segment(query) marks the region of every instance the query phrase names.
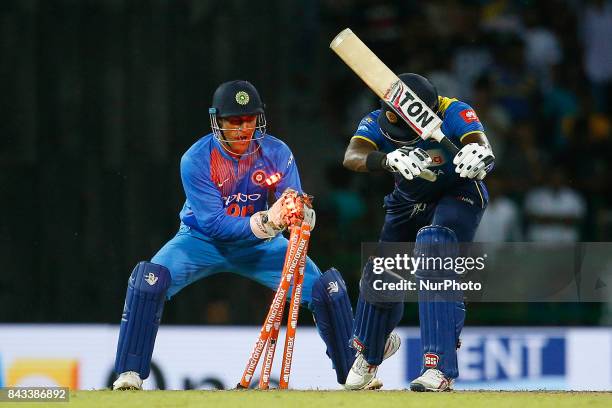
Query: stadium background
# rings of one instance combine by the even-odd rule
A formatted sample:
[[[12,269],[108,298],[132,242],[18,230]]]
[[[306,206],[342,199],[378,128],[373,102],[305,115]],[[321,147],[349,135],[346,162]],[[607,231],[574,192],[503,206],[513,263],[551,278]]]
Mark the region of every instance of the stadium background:
[[[180,156],[196,140],[210,131],[207,109],[217,84],[241,77],[254,83],[267,103],[268,132],[286,141],[295,154],[305,190],[314,195],[318,218],[310,253],[322,269],[334,265],[342,272],[355,300],[359,271],[360,242],[376,240],[382,221],[382,197],[392,188],[390,176],[353,174],[341,168],[343,152],[361,116],[378,105],[376,98],[328,48],[329,41],[344,27],[352,27],[395,72],[418,72],[430,77],[443,95],[459,97],[473,105],[484,124],[498,158],[498,167],[489,180],[495,197],[514,211],[516,228],[509,228],[495,239],[521,241],[532,239],[531,227],[544,221],[530,213],[528,195],[555,182],[568,189],[582,206],[576,214],[557,218],[580,241],[610,241],[612,230],[612,200],[607,183],[610,175],[612,83],[612,7],[609,2],[565,0],[527,1],[379,1],[319,0],[299,1],[147,1],[7,0],[0,3],[0,180],[2,199],[0,203],[0,323],[119,323],[127,278],[136,261],[150,258],[178,228],[178,212],[184,200],[178,170]],[[240,278],[222,274],[189,286],[166,306],[162,325],[257,325],[263,320],[272,292]],[[534,303],[530,304],[470,304],[467,325],[608,326],[612,323],[612,308],[599,303]],[[403,325],[416,326],[416,307],[408,304]]]

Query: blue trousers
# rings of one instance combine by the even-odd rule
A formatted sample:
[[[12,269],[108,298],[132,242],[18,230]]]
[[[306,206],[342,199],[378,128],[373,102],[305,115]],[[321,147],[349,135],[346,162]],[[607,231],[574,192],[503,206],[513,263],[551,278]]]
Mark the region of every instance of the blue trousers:
[[[436,202],[415,204],[401,208],[387,207],[387,212],[380,240],[384,242],[413,242],[420,228],[429,225],[434,225],[449,228],[454,232],[459,242],[468,242],[472,241],[488,202],[488,195],[483,186],[473,182],[467,182],[461,186],[450,191]],[[422,374],[429,367],[426,356],[430,353],[434,353],[437,359],[434,367],[440,369],[447,378],[457,378],[458,374],[456,347],[465,319],[465,306],[463,302],[448,302],[430,303],[419,294],[419,319],[424,359]]]
[[[181,225],[179,232],[156,253],[150,262],[162,265],[169,269],[172,280],[166,296],[168,300],[186,286],[203,278],[222,272],[234,273],[255,281],[275,290],[279,284],[286,252],[288,240],[281,235],[267,241],[262,241],[254,245],[250,244],[242,244],[214,242],[197,231],[185,225]],[[315,280],[321,273],[319,269],[309,257],[305,269],[302,297],[302,303],[310,303],[312,286]]]
[[[449,228],[454,231],[459,242],[471,242],[474,236],[488,202],[488,195],[485,189],[476,185],[476,182],[467,182],[466,184],[448,192],[436,202],[399,205],[389,203],[389,199],[384,200],[386,212],[385,221],[380,237],[380,242],[414,242],[419,229],[428,225],[436,225]]]
[[[260,283],[274,290],[280,282],[288,241],[281,235],[267,241],[223,243],[212,241],[187,225],[182,225],[176,235],[161,248],[150,262],[140,262],[131,274],[121,323],[115,368],[118,374],[127,371],[137,371],[143,379],[148,377],[154,344],[163,308],[163,296],[169,299],[189,284],[205,277],[221,272],[235,273]],[[302,294],[302,302],[310,308],[316,320],[319,333],[327,347],[327,354],[330,358],[340,384],[344,383],[354,357],[349,345],[353,316],[344,281],[338,271],[332,268],[323,275],[311,259],[307,258],[305,267]]]
[[[399,200],[392,194],[385,198],[385,220],[380,237],[380,242],[414,242],[420,229],[431,224],[452,229],[460,242],[470,242],[473,238],[487,204],[487,191],[475,182],[465,182],[451,190],[437,200],[425,203],[415,203]],[[357,349],[361,351],[369,364],[377,365],[382,362],[385,342],[388,336],[399,322],[403,313],[403,305],[396,303],[391,305],[370,303],[360,296],[355,319],[353,334]],[[446,323],[439,321],[440,315],[431,317],[420,316],[421,327],[427,326],[433,318],[433,325]],[[460,317],[457,328],[453,322],[448,323],[458,338],[464,321]],[[371,276],[372,263],[367,263],[364,268],[364,276]],[[457,302],[457,306],[464,316],[464,302]],[[457,377],[456,370],[445,373],[452,378]],[[455,353],[454,342],[449,354]],[[438,334],[449,330],[443,330],[438,330]],[[420,307],[426,305],[420,301]]]

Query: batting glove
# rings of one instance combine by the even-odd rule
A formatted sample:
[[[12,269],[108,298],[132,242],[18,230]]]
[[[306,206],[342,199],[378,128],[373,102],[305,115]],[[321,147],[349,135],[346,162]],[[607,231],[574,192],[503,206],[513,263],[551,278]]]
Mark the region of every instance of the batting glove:
[[[494,156],[491,148],[487,145],[480,145],[476,143],[470,143],[466,145],[458,152],[453,160],[453,164],[456,165],[455,172],[459,174],[460,177],[465,178],[481,180],[486,176],[488,171],[492,168],[495,157]]]
[[[422,149],[418,148],[412,149],[405,146],[397,149],[387,155],[386,160],[386,167],[390,168],[391,171],[400,173],[406,179],[411,180],[420,175],[432,162],[432,160],[428,153]]]

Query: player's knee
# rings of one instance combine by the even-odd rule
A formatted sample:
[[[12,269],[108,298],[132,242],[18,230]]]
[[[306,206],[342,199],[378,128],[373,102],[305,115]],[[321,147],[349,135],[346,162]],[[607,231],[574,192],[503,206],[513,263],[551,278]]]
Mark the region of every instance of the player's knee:
[[[388,285],[399,285],[403,279],[401,275],[390,272],[385,269],[381,271],[376,271],[372,256],[364,266],[362,276],[360,282],[360,296],[370,304],[379,308],[389,309],[394,307],[398,303],[403,303],[405,300],[405,292],[398,290],[380,290],[381,287],[389,287]],[[384,252],[383,252],[383,256],[393,256]]]
[[[436,277],[450,275],[454,275],[452,268],[448,268],[445,259],[458,257],[459,251],[459,247],[457,237],[455,233],[452,229],[445,227],[436,225],[432,225],[421,228],[418,232],[415,241],[414,256],[422,258],[421,266],[416,270],[416,277]]]
[[[134,290],[142,293],[161,294],[165,294],[171,283],[171,275],[169,270],[165,266],[145,261],[141,261],[134,268],[130,276],[129,283],[129,287]]]
[[[310,298],[308,304],[308,308],[314,312],[315,306],[323,304],[330,305],[341,305],[344,310],[348,304],[348,309],[351,309],[351,317],[352,315],[352,309],[350,305],[347,288],[342,276],[338,270],[333,267],[320,274],[312,281],[312,285],[310,289]]]
[[[421,254],[428,256],[455,254],[458,249],[458,240],[454,231],[447,227],[435,225],[422,227],[417,233],[415,247],[415,253],[420,255]]]
[[[345,283],[341,275],[338,270],[332,267],[323,273],[314,281],[312,291],[314,299],[315,295],[319,298],[326,294],[331,300],[342,298],[344,298],[347,292]]]

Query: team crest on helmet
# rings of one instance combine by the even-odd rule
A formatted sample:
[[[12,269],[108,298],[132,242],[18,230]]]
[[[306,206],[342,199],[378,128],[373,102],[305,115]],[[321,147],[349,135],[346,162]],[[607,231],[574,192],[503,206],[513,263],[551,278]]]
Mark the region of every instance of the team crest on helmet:
[[[396,124],[398,121],[397,115],[393,112],[391,111],[387,111],[386,110],[385,115],[388,121],[392,124]]]
[[[266,176],[264,171],[260,170],[256,171],[252,174],[252,180],[254,184],[259,185],[263,184],[263,183],[265,180]]]
[[[247,105],[250,99],[249,95],[244,91],[240,91],[236,93],[235,98],[236,102],[241,105]]]

